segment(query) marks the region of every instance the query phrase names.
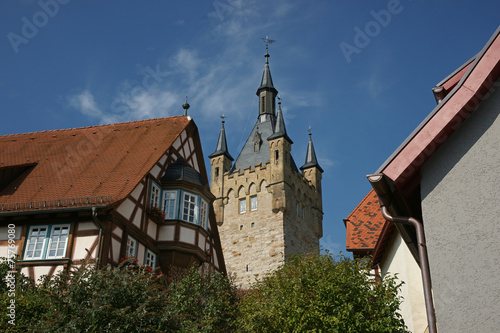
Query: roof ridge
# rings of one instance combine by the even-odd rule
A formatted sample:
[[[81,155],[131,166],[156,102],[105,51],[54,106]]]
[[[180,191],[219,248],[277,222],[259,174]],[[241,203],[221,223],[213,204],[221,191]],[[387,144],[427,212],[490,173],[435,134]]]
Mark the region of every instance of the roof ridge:
[[[77,127],[62,129],[54,129],[38,131],[26,132],[20,133],[8,134],[0,135],[0,138],[5,137],[21,135],[34,134],[56,132],[61,132],[75,130],[80,130],[94,128],[98,128],[107,126],[127,124],[134,123],[138,123],[151,122],[156,120],[160,120],[172,118],[183,118],[186,116],[170,116],[168,117],[161,117],[146,119],[136,120],[106,124],[94,125],[87,126]]]

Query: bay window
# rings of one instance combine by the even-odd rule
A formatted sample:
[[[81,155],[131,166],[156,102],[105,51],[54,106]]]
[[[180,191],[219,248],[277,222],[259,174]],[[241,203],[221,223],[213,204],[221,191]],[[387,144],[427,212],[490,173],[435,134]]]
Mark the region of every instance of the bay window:
[[[185,192],[184,191],[183,198],[183,209],[182,220],[187,221],[185,222],[196,223],[197,221],[197,213],[198,209],[197,204],[197,197],[189,193]]]
[[[161,188],[154,182],[152,182],[151,196],[150,199],[150,205],[154,207],[160,207],[160,202]]]
[[[200,218],[200,226],[206,229],[207,229],[208,215],[209,205],[208,207],[208,202],[202,199],[201,201]]]
[[[165,219],[175,219],[176,217],[176,204],[177,192],[175,191],[169,191],[165,190],[164,192],[163,190],[163,203],[162,207],[165,213]]]
[[[149,206],[158,208],[165,213],[165,220],[179,220],[198,225],[206,229],[208,228],[209,214],[209,201],[205,200],[201,195],[183,190],[179,189],[163,189],[152,180]]]

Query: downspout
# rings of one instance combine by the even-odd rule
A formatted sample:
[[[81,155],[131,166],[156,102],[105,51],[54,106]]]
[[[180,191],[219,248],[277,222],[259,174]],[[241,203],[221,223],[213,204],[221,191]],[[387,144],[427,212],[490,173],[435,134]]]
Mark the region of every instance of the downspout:
[[[388,221],[398,224],[412,225],[415,229],[417,238],[417,243],[423,285],[424,297],[425,302],[429,333],[437,333],[437,328],[435,311],[432,293],[431,277],[430,272],[427,249],[425,241],[425,236],[422,223],[413,217],[409,217],[391,216],[387,208],[390,204],[392,197],[392,192],[389,188],[389,186],[382,174],[367,175],[367,177],[379,198],[383,217]]]
[[[103,227],[100,221],[98,220],[97,215],[97,207],[93,206],[95,207],[92,207],[92,217],[94,221],[99,227],[98,243],[97,247],[96,258],[96,265],[95,269],[98,270],[100,262],[100,258],[101,242]]]
[[[417,237],[418,247],[423,285],[427,316],[429,329],[429,333],[437,333],[437,329],[435,312],[433,298],[432,294],[431,279],[428,259],[424,233],[422,223],[411,217],[395,217],[390,215],[386,206],[382,205],[382,214],[385,219],[394,223],[406,224],[411,225],[415,228]]]

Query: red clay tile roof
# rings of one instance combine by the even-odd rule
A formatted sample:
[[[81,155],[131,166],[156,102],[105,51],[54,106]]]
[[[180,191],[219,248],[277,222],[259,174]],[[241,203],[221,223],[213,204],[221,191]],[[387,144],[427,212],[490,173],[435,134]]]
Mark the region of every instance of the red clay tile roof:
[[[108,196],[112,198],[105,204],[112,204],[125,198],[161,157],[190,122],[189,118],[180,116],[105,125],[0,136],[0,207],[12,207],[4,204],[35,202],[78,198]]]
[[[373,251],[376,246],[382,230],[385,224],[388,223],[382,216],[378,197],[373,189],[372,189],[351,213],[344,221],[346,226],[346,249],[353,252],[360,251]]]

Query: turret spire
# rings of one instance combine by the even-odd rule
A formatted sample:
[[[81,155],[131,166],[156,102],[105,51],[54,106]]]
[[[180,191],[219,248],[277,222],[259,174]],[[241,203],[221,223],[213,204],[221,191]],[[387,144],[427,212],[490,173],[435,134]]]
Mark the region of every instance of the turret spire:
[[[323,170],[318,164],[313,144],[311,136],[312,136],[311,132],[311,128],[309,128],[309,139],[308,146],[306,154],[305,164],[301,167],[299,168],[302,170],[310,168],[315,167],[321,172],[323,172]]]
[[[225,121],[224,122],[225,116],[223,115],[221,116],[222,122],[222,124],[215,152],[214,152],[208,157],[211,158],[216,157],[222,155],[226,156],[230,161],[234,160],[232,156],[229,153],[227,148],[227,144],[224,125]]]
[[[276,41],[270,40],[266,35],[266,38],[262,38],[266,44],[266,52],[265,57],[266,59],[264,71],[262,77],[260,86],[256,93],[259,97],[259,118],[261,122],[268,121],[274,118],[275,114],[275,99],[278,93],[273,84],[273,83],[269,67],[269,60],[268,45]]]
[[[279,96],[278,98],[278,108],[274,132],[268,139],[268,140],[272,140],[278,138],[283,137],[293,144],[293,141],[288,137],[285,126],[283,114],[281,108],[281,100]]]

